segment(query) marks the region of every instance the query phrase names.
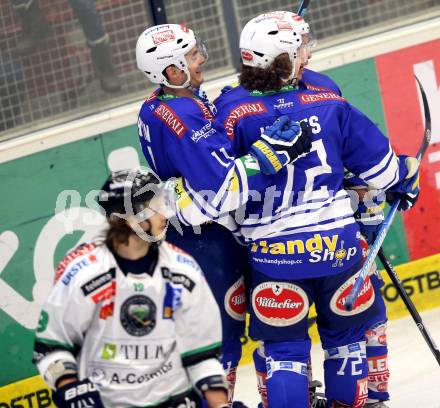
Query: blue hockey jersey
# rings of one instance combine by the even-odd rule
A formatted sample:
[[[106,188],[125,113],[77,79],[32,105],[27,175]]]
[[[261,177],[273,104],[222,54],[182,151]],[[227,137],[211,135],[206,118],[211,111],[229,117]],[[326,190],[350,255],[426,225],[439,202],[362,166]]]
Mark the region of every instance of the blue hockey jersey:
[[[325,75],[315,71],[309,69],[305,69],[303,73],[302,77],[299,83],[299,89],[308,89],[318,91],[333,91],[342,97],[342,93],[338,85],[329,77]]]
[[[335,274],[352,266],[360,261],[361,253],[359,229],[354,219],[349,196],[343,187],[344,168],[359,176],[371,186],[378,189],[387,189],[402,180],[406,174],[406,166],[401,166],[387,139],[367,117],[341,97],[339,89],[331,80],[320,82],[319,78],[310,85],[307,81],[317,73],[307,73],[298,88],[286,87],[275,93],[250,92],[239,86],[224,93],[214,102],[218,111],[217,120],[222,123],[232,144],[234,153],[238,156],[245,153],[258,136],[276,117],[286,114],[296,121],[307,121],[312,128],[313,140],[311,152],[276,175],[262,179],[258,191],[267,190],[264,198],[255,194],[236,218],[240,233],[249,245],[250,260],[255,269],[278,278],[297,279]]]
[[[223,127],[215,120],[209,104],[199,98],[179,97],[162,94],[160,87],[142,105],[138,120],[138,130],[141,148],[150,166],[162,180],[178,177],[175,188],[179,197],[178,203],[179,209],[178,215],[181,221],[189,225],[201,223],[209,219],[216,218],[218,214],[236,209],[248,195],[248,190],[257,188],[262,184],[257,179],[266,177],[259,172],[259,165],[253,157],[248,155],[235,156],[232,150],[231,142],[226,135]],[[200,211],[200,218],[195,221],[194,214],[195,210]],[[187,221],[186,217],[192,217],[191,222]]]

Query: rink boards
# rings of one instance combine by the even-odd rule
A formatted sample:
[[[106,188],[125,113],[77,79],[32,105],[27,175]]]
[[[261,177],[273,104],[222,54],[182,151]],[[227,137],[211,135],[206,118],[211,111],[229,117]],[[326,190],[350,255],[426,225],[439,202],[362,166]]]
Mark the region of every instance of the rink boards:
[[[103,218],[96,210],[95,202],[96,192],[111,169],[145,164],[137,142],[136,116],[139,104],[119,109],[94,118],[88,118],[79,124],[67,124],[57,130],[31,136],[26,141],[14,140],[0,144],[0,170],[2,177],[2,190],[8,198],[0,201],[0,325],[1,341],[0,386],[0,408],[37,406],[47,406],[41,382],[31,361],[33,336],[42,303],[51,289],[55,265],[67,251],[79,242],[95,236],[102,225]],[[440,195],[440,115],[440,39],[423,41],[419,38],[440,38],[439,30],[425,24],[424,36],[412,35],[420,44],[386,52],[379,56],[363,54],[363,58],[359,58],[360,47],[356,44],[330,56],[328,49],[314,55],[315,69],[323,70],[337,81],[347,99],[364,112],[388,134],[398,153],[416,153],[424,128],[420,100],[413,76],[416,72],[427,93],[432,113],[433,141],[422,163],[421,179],[422,193],[416,208],[403,216],[398,216],[384,245],[385,251],[395,265],[402,264],[396,269],[420,311],[440,306],[440,241],[438,232]],[[403,316],[407,311],[388,281],[383,290],[391,319]],[[233,79],[206,84],[212,98],[223,85]],[[249,340],[245,347],[243,363],[249,363],[253,344]],[[117,127],[109,125],[118,114],[122,115]],[[316,340],[316,326],[312,325],[312,336]]]

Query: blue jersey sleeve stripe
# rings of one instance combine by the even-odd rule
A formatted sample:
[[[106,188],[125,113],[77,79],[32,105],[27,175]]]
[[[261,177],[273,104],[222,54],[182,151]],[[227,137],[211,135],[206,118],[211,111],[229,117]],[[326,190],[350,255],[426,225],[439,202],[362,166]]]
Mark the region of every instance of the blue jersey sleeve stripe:
[[[249,231],[248,234],[261,236],[272,235],[273,233],[289,231],[293,228],[299,228],[304,225],[303,220],[305,214],[300,212],[293,215],[289,214],[282,218],[271,224],[256,224],[243,226],[243,231]],[[317,224],[339,219],[341,217],[352,217],[353,213],[350,205],[350,201],[347,202],[341,202],[341,206],[332,206],[333,208],[328,211],[325,211],[325,207],[329,207],[329,205],[317,210],[313,211],[315,216],[308,218],[310,223],[313,219],[317,221],[308,225],[317,225]],[[310,211],[308,215],[313,214]]]
[[[272,233],[264,235],[264,238],[272,238],[286,236],[290,236],[295,234],[317,232],[330,231],[336,229],[342,228],[348,225],[352,224],[356,222],[352,215],[347,215],[333,219],[321,222],[315,223],[309,225],[286,229],[282,231],[275,231]],[[242,233],[245,237],[248,243],[262,238],[251,236],[242,229]]]
[[[285,209],[281,211],[276,215],[265,217],[260,219],[258,224],[263,225],[276,222],[280,219],[292,216],[303,214],[310,214],[314,212],[333,205],[339,201],[349,198],[349,196],[345,190],[340,190],[336,195],[326,199],[317,199],[303,204],[290,207]],[[243,225],[248,226],[252,225],[256,226],[257,224],[253,224],[254,220],[252,219],[247,219],[243,221]],[[314,208],[309,206],[312,204],[319,204],[319,207]]]

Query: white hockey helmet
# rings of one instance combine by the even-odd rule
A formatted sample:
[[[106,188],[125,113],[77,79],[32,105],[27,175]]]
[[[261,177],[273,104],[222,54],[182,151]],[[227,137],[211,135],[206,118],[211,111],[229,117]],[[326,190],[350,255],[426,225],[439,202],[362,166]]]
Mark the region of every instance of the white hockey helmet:
[[[147,77],[152,83],[161,84],[174,88],[186,88],[190,86],[190,75],[185,56],[195,45],[206,60],[208,57],[206,49],[203,43],[199,41],[192,30],[182,25],[176,24],[164,24],[151,27],[147,29],[139,36],[136,47],[136,54],[137,66]],[[169,65],[174,65],[186,73],[187,79],[183,85],[173,85],[169,83],[163,72]]]
[[[284,13],[289,15],[289,17],[293,22],[293,26],[297,29],[299,30],[301,35],[309,34],[310,32],[310,27],[309,25],[302,17],[295,13],[283,11],[279,13]]]
[[[294,68],[297,58],[299,49],[302,43],[302,36],[309,28],[308,24],[300,17],[293,13],[281,11],[276,11],[269,13],[261,14],[248,22],[243,29],[240,38],[240,45],[241,57],[243,64],[252,67],[267,68],[273,61],[278,56],[284,53],[288,54]],[[303,25],[297,18],[298,16],[304,23]]]

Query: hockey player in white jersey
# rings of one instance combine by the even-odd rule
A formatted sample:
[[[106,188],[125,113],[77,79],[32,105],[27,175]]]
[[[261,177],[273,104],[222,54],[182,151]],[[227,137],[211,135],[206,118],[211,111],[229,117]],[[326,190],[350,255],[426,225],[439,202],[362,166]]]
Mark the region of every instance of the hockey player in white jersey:
[[[227,388],[223,368],[217,357],[220,349],[222,336],[219,309],[198,265],[192,257],[178,248],[162,240],[168,220],[156,211],[161,199],[157,196],[159,181],[153,173],[139,170],[130,172],[124,171],[112,174],[103,187],[98,202],[105,210],[110,226],[104,238],[81,245],[67,255],[57,268],[54,289],[43,306],[36,334],[34,355],[37,367],[46,384],[53,389],[53,402],[59,408],[102,407],[122,407],[193,408],[200,407],[202,396],[211,408],[227,407]]]

